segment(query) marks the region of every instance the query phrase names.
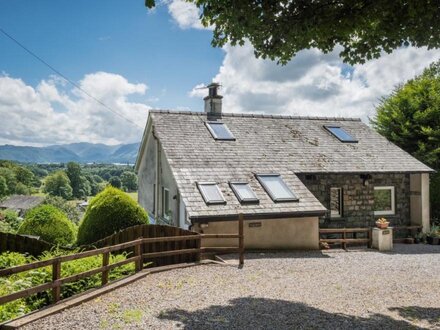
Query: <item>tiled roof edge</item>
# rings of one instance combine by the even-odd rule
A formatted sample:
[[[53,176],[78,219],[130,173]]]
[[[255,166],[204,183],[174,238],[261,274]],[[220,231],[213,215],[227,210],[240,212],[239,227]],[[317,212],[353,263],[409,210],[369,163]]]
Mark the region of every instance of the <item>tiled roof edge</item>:
[[[240,113],[222,113],[221,117],[231,117],[254,118],[259,118],[282,119],[289,119],[312,120],[340,121],[361,121],[361,118],[339,117],[331,117],[309,116],[304,116],[282,115],[270,115],[262,114]],[[165,114],[176,114],[189,115],[206,116],[206,112],[189,111],[161,110],[157,109],[155,110],[149,110],[152,114],[156,113]]]

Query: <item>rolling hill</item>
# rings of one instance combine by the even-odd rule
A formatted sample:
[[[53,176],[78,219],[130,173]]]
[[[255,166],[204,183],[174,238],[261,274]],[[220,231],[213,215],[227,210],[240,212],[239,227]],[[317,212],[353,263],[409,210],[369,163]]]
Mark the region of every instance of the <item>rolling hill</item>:
[[[71,161],[86,163],[128,163],[133,164],[136,159],[139,146],[139,143],[115,145],[97,144],[82,142],[78,143],[59,145],[53,145],[45,147],[36,147],[22,146],[4,145],[0,146],[0,159],[31,163],[63,163]]]

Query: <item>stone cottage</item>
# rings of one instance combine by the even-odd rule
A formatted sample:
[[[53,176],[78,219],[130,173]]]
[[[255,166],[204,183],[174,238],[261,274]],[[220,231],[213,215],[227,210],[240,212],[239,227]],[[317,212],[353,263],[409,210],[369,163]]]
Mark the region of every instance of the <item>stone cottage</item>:
[[[429,175],[431,169],[387,140],[357,118],[330,118],[224,113],[222,107],[222,97],[217,92],[218,84],[211,84],[205,102],[205,112],[173,111],[150,111],[136,164],[139,181],[139,203],[156,218],[165,217],[174,225],[206,233],[235,233],[238,215],[243,214],[245,221],[245,246],[249,248],[287,248],[316,249],[319,245],[319,227],[370,227],[378,217],[386,217],[394,225],[422,225],[425,231],[429,229]],[[222,245],[229,242],[218,242]]]

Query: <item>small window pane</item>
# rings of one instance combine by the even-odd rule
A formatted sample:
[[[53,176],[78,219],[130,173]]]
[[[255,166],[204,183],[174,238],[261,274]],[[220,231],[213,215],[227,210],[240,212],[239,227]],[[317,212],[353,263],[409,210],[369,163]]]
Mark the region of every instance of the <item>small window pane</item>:
[[[253,190],[251,188],[248,183],[230,183],[233,190],[240,202],[257,202],[259,201]]]
[[[341,127],[333,126],[325,126],[325,128],[329,131],[342,142],[359,142],[354,138],[342,128]]]
[[[206,204],[220,204],[225,203],[225,201],[222,194],[219,189],[216,183],[198,183],[198,187],[204,199]]]
[[[330,214],[332,218],[341,217],[342,215],[342,189],[340,188],[331,188],[330,191]]]
[[[395,213],[394,206],[394,187],[374,187],[374,207],[376,215],[391,215]]]
[[[206,124],[209,130],[215,139],[222,140],[235,140],[235,138],[234,137],[225,124],[217,122],[207,122]]]
[[[294,193],[292,192],[279,175],[269,174],[271,175],[257,175],[257,178],[264,188],[274,201],[297,201],[298,199]]]

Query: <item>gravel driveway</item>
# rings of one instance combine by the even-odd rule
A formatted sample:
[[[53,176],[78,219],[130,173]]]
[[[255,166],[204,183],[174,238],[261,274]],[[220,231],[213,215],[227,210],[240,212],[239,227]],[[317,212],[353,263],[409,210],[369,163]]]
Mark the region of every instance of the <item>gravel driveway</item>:
[[[363,250],[346,252],[339,250],[323,252],[255,253],[246,254],[244,269],[219,265],[204,265],[154,274],[86,303],[28,325],[25,329],[180,329],[362,329],[417,329],[421,328],[440,329],[440,246],[418,245],[396,245],[393,253],[381,253],[370,250]]]

